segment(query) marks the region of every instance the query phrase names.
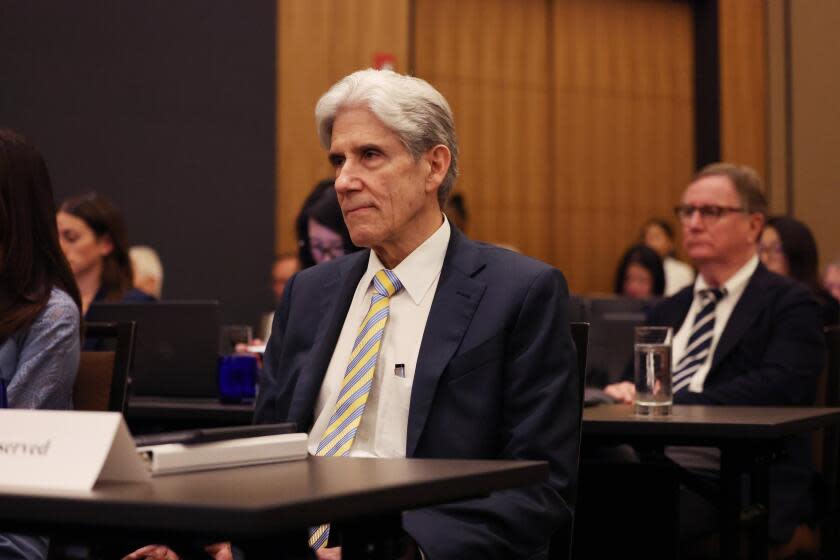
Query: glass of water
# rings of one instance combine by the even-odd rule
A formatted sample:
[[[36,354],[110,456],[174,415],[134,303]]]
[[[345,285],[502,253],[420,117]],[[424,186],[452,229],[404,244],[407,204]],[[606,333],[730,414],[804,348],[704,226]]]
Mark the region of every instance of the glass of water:
[[[634,407],[637,415],[652,416],[663,416],[671,414],[672,400],[671,355],[672,331],[670,327],[644,326],[635,328],[634,362],[635,370],[634,378],[636,394]]]

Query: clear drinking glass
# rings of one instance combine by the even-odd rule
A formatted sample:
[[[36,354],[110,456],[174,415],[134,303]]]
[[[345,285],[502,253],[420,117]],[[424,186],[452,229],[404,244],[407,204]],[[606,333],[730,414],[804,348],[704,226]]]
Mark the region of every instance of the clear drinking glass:
[[[671,354],[672,334],[672,329],[668,327],[645,326],[635,328],[634,364],[635,368],[634,380],[636,392],[636,396],[634,405],[636,414],[647,416],[663,416],[671,414],[672,400]]]

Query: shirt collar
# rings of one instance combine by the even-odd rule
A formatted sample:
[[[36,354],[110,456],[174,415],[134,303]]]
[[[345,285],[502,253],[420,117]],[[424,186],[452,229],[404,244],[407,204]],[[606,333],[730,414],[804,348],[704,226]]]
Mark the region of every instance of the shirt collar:
[[[392,270],[402,284],[406,292],[416,305],[420,304],[434,281],[441,271],[451,235],[451,228],[447,219],[444,215],[443,224],[428,238]],[[362,285],[369,287],[373,277],[377,272],[385,267],[375,253],[371,249],[367,269],[362,279]]]
[[[742,291],[757,268],[759,263],[758,255],[754,255],[727,281],[721,286],[727,294],[737,294]],[[701,274],[698,274],[694,287],[694,292],[695,296],[701,291],[710,287]]]

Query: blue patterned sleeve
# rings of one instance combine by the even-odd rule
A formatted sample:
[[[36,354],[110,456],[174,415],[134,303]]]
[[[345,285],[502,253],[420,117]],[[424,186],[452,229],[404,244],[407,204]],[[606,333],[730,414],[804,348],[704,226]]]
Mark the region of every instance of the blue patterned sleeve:
[[[74,302],[65,292],[54,289],[47,306],[24,335],[19,348],[17,367],[8,387],[8,405],[12,408],[43,409],[72,409],[72,392],[80,357],[79,312]]]
[[[46,409],[72,409],[72,393],[80,356],[79,311],[72,299],[63,291],[53,289],[50,299],[46,307],[26,332],[22,332],[17,357],[17,365],[8,387],[8,405],[13,408]],[[45,536],[0,533],[0,560],[44,560],[47,556],[49,541]]]

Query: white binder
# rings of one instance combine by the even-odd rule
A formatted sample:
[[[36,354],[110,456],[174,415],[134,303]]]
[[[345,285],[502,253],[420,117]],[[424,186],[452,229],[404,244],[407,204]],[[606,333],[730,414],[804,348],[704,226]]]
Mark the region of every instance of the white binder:
[[[307,455],[308,436],[304,432],[237,439],[201,444],[187,444],[173,443],[138,447],[137,451],[152,476],[252,465],[280,462],[304,459]]]

